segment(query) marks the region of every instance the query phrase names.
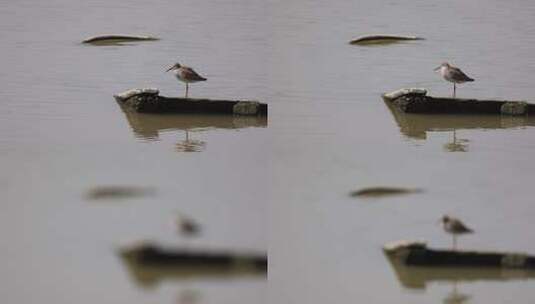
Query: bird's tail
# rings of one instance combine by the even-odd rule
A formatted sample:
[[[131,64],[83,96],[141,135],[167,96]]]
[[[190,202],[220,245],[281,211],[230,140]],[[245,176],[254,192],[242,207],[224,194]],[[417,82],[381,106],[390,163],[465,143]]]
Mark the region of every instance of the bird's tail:
[[[469,82],[473,82],[475,80],[473,78],[469,78],[465,81]]]

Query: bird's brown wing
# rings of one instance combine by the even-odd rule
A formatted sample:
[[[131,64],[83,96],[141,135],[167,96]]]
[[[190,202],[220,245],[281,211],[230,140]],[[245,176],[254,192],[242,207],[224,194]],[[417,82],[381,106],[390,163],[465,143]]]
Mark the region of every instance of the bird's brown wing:
[[[473,230],[465,225],[465,224],[458,220],[452,220],[452,230],[457,232],[460,233],[472,233],[473,231]]]
[[[468,76],[460,69],[456,67],[450,67],[454,76],[454,79],[460,81],[472,81],[475,79],[473,79]]]
[[[192,69],[193,68],[183,66],[183,75],[185,79],[197,81],[204,81],[207,80]]]

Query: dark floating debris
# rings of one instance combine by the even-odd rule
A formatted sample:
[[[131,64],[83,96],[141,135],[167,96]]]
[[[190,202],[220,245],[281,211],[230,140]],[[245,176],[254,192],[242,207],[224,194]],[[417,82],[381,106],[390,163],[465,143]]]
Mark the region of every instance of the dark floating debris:
[[[82,43],[89,44],[101,45],[112,44],[120,44],[125,42],[142,41],[153,41],[160,40],[159,38],[151,36],[144,36],[122,35],[101,35],[97,36],[91,37],[82,41]]]
[[[366,45],[383,44],[387,44],[405,41],[424,40],[424,38],[415,36],[393,35],[369,35],[367,36],[363,36],[356,39],[350,41],[350,44],[357,45]]]
[[[92,200],[109,199],[122,199],[138,197],[154,195],[155,193],[155,189],[148,187],[124,186],[100,186],[90,189],[87,193],[87,198]]]
[[[496,267],[518,269],[531,269],[535,270],[535,256],[531,256],[523,253],[483,252],[477,251],[442,250],[428,249],[425,242],[400,241],[385,245],[383,249],[386,255],[396,259],[401,263],[408,266],[456,267]]]
[[[225,278],[239,276],[266,276],[267,270],[267,254],[249,253],[238,253],[227,251],[218,251],[195,249],[173,248],[168,248],[149,242],[142,242],[131,246],[124,247],[119,249],[119,254],[127,266],[130,272],[137,282],[145,286],[151,286],[163,279],[172,279],[181,280],[195,278],[217,277]]]
[[[160,96],[158,89],[150,88],[144,88],[142,89],[132,89],[114,96],[119,103],[139,113],[186,113],[209,114],[255,115],[263,116],[267,116],[268,110],[267,104],[256,101],[225,100],[190,98],[184,98],[176,97],[172,98]]]
[[[384,101],[390,103],[396,107],[401,111],[407,113],[430,114],[485,114],[522,115],[535,113],[535,104],[531,104],[523,101],[487,100],[469,99],[442,97],[437,97],[427,96],[427,89],[417,88],[405,88],[390,93],[386,93],[382,96]]]
[[[364,188],[350,193],[350,196],[355,197],[378,197],[398,195],[408,194],[415,193],[419,193],[423,191],[420,189],[404,188],[392,187],[371,187],[367,188]]]

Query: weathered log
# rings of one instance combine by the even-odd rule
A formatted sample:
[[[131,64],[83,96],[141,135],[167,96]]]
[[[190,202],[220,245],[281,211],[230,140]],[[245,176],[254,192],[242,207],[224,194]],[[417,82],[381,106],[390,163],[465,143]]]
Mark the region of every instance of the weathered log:
[[[535,117],[527,115],[520,116],[502,115],[474,114],[457,115],[445,114],[424,115],[404,112],[391,102],[385,101],[386,104],[399,128],[401,133],[410,138],[419,139],[426,139],[428,132],[449,132],[453,130],[478,129],[500,129],[515,128],[529,126],[535,126]]]
[[[177,266],[222,266],[231,267],[247,264],[259,269],[267,269],[267,254],[240,253],[228,252],[220,252],[185,249],[175,248],[177,249],[168,248],[155,244],[147,242],[143,242],[133,245],[124,247],[120,249],[120,253],[123,257],[131,259],[138,263],[148,265]]]
[[[535,270],[535,257],[522,253],[489,252],[473,251],[445,250],[441,250],[429,249],[425,243],[421,242],[409,242],[403,241],[385,245],[384,248],[385,253],[398,259],[401,263],[411,266],[428,266],[451,267],[497,267],[508,268],[531,269]]]
[[[131,273],[138,282],[143,285],[149,286],[163,279],[188,279],[194,277],[230,277],[248,275],[265,276],[267,271],[267,254],[251,253],[239,253],[227,251],[198,250],[178,248],[168,248],[155,244],[146,242],[120,248],[119,253]]]
[[[427,96],[427,90],[423,89],[410,88],[398,90],[390,93],[383,94],[383,100],[392,104],[405,113],[432,114],[489,114],[520,115],[531,114],[535,113],[535,104],[530,104],[524,101],[488,100],[469,99]]]
[[[114,96],[119,103],[139,113],[186,113],[209,114],[257,115],[267,116],[268,110],[267,104],[255,101],[224,100],[189,98],[172,98],[160,96],[158,89],[149,88],[147,89],[133,89]]]
[[[358,45],[381,44],[393,43],[402,41],[419,40],[424,40],[424,38],[415,36],[395,35],[387,35],[381,34],[383,35],[373,35],[363,36],[356,39],[350,41],[350,44]]]
[[[507,263],[494,267],[470,265],[444,265],[443,262],[439,263],[425,264],[420,263],[414,264],[414,258],[410,258],[414,251],[420,257],[422,250],[428,250],[423,242],[398,242],[395,244],[385,245],[384,252],[394,271],[398,280],[404,287],[421,289],[426,287],[426,284],[432,282],[450,282],[454,283],[459,282],[490,281],[523,280],[535,278],[535,272],[532,268],[526,267],[522,268],[516,267],[510,267]],[[516,258],[510,258],[513,262]],[[508,254],[510,257],[515,255]]]
[[[96,36],[90,37],[82,41],[82,43],[91,43],[95,44],[102,43],[116,43],[134,41],[151,41],[160,40],[159,38],[151,36],[143,36],[123,35],[98,35],[100,36]]]

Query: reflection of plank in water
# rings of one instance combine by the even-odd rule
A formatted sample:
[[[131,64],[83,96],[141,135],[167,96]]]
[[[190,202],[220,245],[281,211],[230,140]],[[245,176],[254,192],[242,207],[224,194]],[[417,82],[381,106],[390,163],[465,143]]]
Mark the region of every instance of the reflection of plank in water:
[[[234,116],[228,115],[176,114],[150,114],[138,113],[121,106],[130,126],[137,137],[147,140],[153,140],[158,139],[160,132],[164,131],[189,130],[212,128],[223,129],[235,129],[251,127],[267,127],[267,116]]]
[[[169,249],[153,244],[143,243],[138,245],[121,249],[120,254],[129,271],[138,284],[147,287],[152,286],[162,280],[172,279],[177,280],[183,280],[209,278],[221,278],[225,279],[242,276],[265,277],[267,269],[267,255],[263,254],[238,254],[230,252],[196,251],[185,249]]]
[[[525,116],[511,116],[489,115],[472,115],[462,114],[458,115],[438,114],[428,114],[430,115],[405,113],[401,111],[396,107],[390,103],[385,101],[385,103],[390,110],[396,122],[400,129],[401,133],[410,138],[421,139],[426,139],[426,132],[459,130],[466,129],[497,129],[516,128],[530,126],[535,126],[535,117]]]
[[[535,279],[535,271],[531,269],[526,269],[499,267],[499,265],[493,265],[496,267],[471,266],[466,264],[464,267],[447,265],[448,259],[437,260],[436,255],[434,261],[438,262],[437,266],[407,265],[406,259],[410,258],[411,251],[405,251],[401,250],[391,251],[385,248],[384,252],[392,267],[401,285],[407,288],[425,289],[427,283],[434,282],[462,282],[485,281],[499,281],[516,280]],[[447,254],[452,253],[449,251],[443,251]]]

